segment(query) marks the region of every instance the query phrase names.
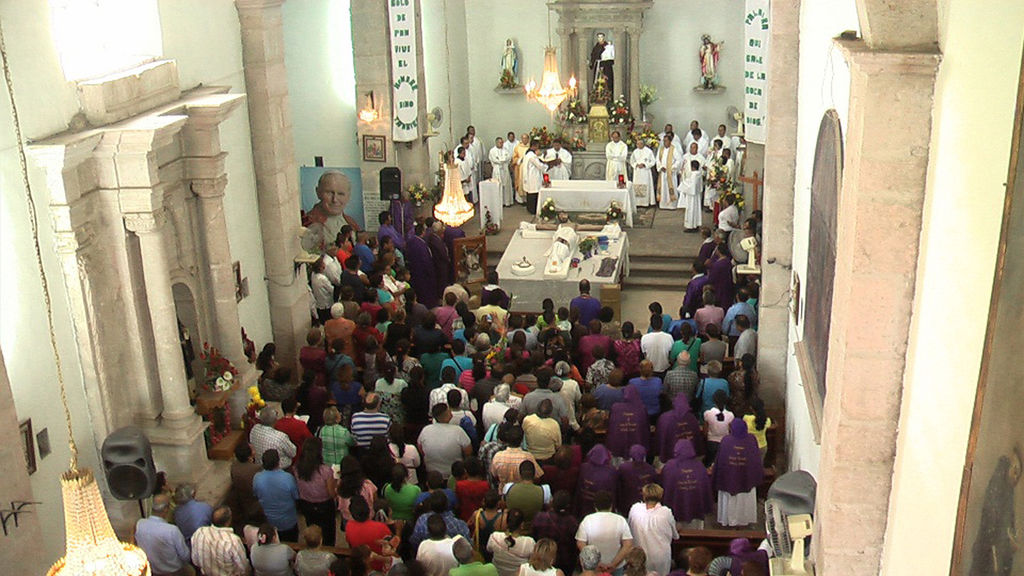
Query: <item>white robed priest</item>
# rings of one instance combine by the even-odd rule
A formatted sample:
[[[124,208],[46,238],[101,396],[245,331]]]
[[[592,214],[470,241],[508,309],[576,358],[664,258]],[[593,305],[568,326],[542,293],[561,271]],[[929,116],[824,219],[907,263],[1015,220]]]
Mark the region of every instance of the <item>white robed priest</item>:
[[[472,203],[477,201],[477,178],[476,165],[483,160],[475,156],[471,147],[473,136],[468,133],[460,139],[460,148],[465,150],[463,161],[466,166],[463,176],[468,172],[469,176],[468,181],[463,178],[463,190]]]
[[[682,170],[681,180],[685,180],[689,176],[692,171],[693,162],[697,162],[698,170],[702,175],[698,182],[698,204],[700,204],[700,199],[703,198],[704,190],[704,173],[708,164],[708,160],[706,156],[698,153],[699,147],[698,142],[691,142],[687,153],[683,155]]]
[[[474,157],[475,163],[474,170],[475,182],[477,183],[482,180],[482,173],[483,162],[486,156],[484,141],[477,136],[475,127],[472,124],[467,127],[467,134],[471,136],[471,139],[469,148]]]
[[[678,203],[678,193],[677,189],[679,174],[682,167],[682,158],[677,149],[672,143],[668,135],[666,135],[658,155],[656,167],[659,174],[658,189],[657,195],[659,209],[674,210]]]
[[[732,150],[732,154],[735,158],[735,147],[731,136],[727,135],[727,128],[725,124],[720,124],[717,129],[717,133],[711,140],[711,145],[714,146],[715,141],[722,141],[722,148]]]
[[[460,145],[456,150],[456,155],[454,163],[459,173],[459,178],[463,187],[464,194],[468,197],[472,194],[469,187],[473,177],[473,166],[469,150],[464,146]]]
[[[649,206],[655,203],[652,170],[657,161],[655,154],[641,137],[637,141],[637,146],[630,157],[630,164],[633,169],[633,191],[636,206]]]
[[[684,150],[683,143],[680,139],[679,135],[675,133],[673,125],[669,123],[665,125],[664,131],[658,134],[658,150],[662,147],[665,135],[672,135],[672,142],[674,146],[682,152]]]
[[[606,144],[606,173],[605,178],[609,181],[616,181],[620,175],[628,179],[626,165],[629,155],[628,147],[625,143],[621,141],[621,135],[619,131],[613,131],[611,135],[611,141]]]
[[[548,170],[549,175],[551,180],[567,180],[571,178],[572,157],[571,153],[563,147],[561,141],[557,139],[552,142],[552,148],[548,150],[545,156],[545,161],[553,162]]]
[[[707,132],[700,128],[698,120],[692,120],[689,125],[689,129],[686,134],[683,145],[688,150],[691,142],[698,142],[700,153],[705,154],[710,145],[710,141]]]
[[[685,209],[684,224],[684,232],[694,232],[701,226],[702,214],[701,205],[703,176],[698,160],[692,159],[684,171],[678,187],[679,196],[678,207]]]
[[[492,167],[492,177],[498,181],[500,187],[502,200],[503,205],[507,207],[513,205],[513,192],[509,164],[511,158],[511,154],[505,146],[505,142],[503,138],[499,137],[495,141],[495,146],[490,149],[488,157]]]

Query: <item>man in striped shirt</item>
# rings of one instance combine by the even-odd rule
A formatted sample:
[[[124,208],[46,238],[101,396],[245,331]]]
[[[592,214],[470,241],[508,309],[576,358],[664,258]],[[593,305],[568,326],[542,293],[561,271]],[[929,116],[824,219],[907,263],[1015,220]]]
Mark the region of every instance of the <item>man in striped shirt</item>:
[[[390,416],[379,411],[381,400],[377,393],[368,393],[364,400],[364,410],[352,415],[350,428],[357,446],[361,449],[368,448],[372,439],[377,436],[386,436],[390,427]]]
[[[193,564],[197,566],[203,576],[248,576],[251,572],[242,540],[231,529],[231,512],[228,506],[220,506],[212,514],[213,525],[199,528],[193,535],[191,541],[191,557]]]

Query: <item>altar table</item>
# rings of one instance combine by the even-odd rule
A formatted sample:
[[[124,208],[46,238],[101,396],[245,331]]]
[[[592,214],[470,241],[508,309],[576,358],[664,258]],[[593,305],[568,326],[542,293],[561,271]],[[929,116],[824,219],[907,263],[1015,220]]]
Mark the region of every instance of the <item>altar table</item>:
[[[541,312],[544,298],[552,298],[557,306],[567,305],[570,300],[578,295],[578,282],[584,278],[590,280],[592,297],[600,298],[601,286],[620,283],[629,273],[629,247],[627,234],[623,233],[618,239],[610,239],[607,253],[595,255],[586,260],[581,260],[578,268],[569,270],[567,277],[563,279],[545,278],[544,272],[545,258],[544,254],[552,244],[553,231],[544,233],[544,238],[523,238],[522,231],[517,230],[512,237],[497,266],[501,288],[511,295],[510,310],[520,312]],[[536,267],[530,276],[516,276],[512,270],[512,265],[524,256]],[[606,277],[596,276],[602,261],[606,257],[619,258],[612,274]],[[578,231],[580,240],[592,235],[597,236],[597,232]],[[581,257],[578,250],[573,257]]]
[[[633,184],[628,182],[625,188],[618,188],[617,183],[613,181],[597,180],[552,180],[550,187],[540,189],[537,206],[537,216],[548,198],[554,198],[556,207],[561,211],[576,212],[605,212],[608,208],[611,201],[618,201],[623,210],[626,226],[633,227],[633,216],[636,210],[635,202],[633,196]]]
[[[498,181],[493,179],[482,180],[479,184],[480,202],[479,214],[481,229],[486,228],[486,212],[490,210],[493,222],[500,227],[502,222],[503,202],[500,185]]]

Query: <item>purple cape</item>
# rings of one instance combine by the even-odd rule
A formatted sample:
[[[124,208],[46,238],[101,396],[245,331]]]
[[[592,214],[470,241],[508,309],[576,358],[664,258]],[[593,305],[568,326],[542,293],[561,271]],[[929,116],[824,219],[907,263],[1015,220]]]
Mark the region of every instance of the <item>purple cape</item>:
[[[696,311],[702,304],[702,295],[704,286],[707,285],[709,279],[707,273],[702,275],[688,282],[683,303],[684,314],[688,317],[692,318]]]
[[[393,225],[386,224],[381,226],[378,232],[378,240],[382,241],[384,237],[390,237],[396,247],[400,250],[405,250],[405,239]]]
[[[708,269],[708,283],[714,286],[717,303],[721,307],[726,308],[730,306],[734,301],[735,288],[732,277],[732,263],[730,259],[726,257],[722,257],[714,262]]]
[[[696,452],[701,455],[704,451],[704,437],[697,419],[692,412],[689,400],[684,394],[679,394],[673,401],[673,409],[662,414],[657,421],[656,430],[656,443],[655,447],[662,462],[667,462],[672,458],[677,441],[681,439],[688,439],[692,441]]]
[[[465,232],[460,228],[452,227],[449,226],[444,229],[443,239],[450,256],[451,264],[448,281],[450,283],[455,282],[454,274],[456,255],[455,256],[454,243],[455,239],[462,238],[466,236]]]
[[[610,411],[606,444],[611,453],[618,457],[626,457],[630,447],[636,444],[648,446],[650,438],[650,429],[647,411],[638,391],[635,386],[627,386],[623,393],[623,401],[613,405]]]
[[[752,561],[758,563],[764,568],[766,575],[769,570],[769,560],[766,550],[756,549],[747,538],[735,538],[730,543],[730,554],[731,561],[729,571],[734,574],[740,574],[743,562]]]
[[[433,266],[429,247],[422,238],[412,235],[408,240],[406,255],[406,261],[411,277],[411,283],[417,297],[418,302],[427,307],[435,307],[440,298],[441,291],[438,291],[436,274]]]
[[[661,481],[665,492],[663,504],[671,508],[675,517],[678,522],[687,522],[697,519],[702,519],[714,509],[710,478],[705,467],[697,458],[691,440],[677,440],[674,450],[674,458],[668,461],[661,471]]]
[[[658,475],[654,467],[646,462],[647,449],[640,445],[633,445],[629,451],[630,459],[623,462],[618,468],[619,480],[617,499],[619,514],[627,515],[632,504],[642,501],[642,489],[645,484],[658,482]]]
[[[764,472],[757,440],[748,432],[746,423],[740,418],[730,422],[730,432],[721,442],[714,464],[712,481],[716,491],[724,491],[734,495],[750,491],[760,485],[763,480]]]
[[[610,463],[611,455],[606,447],[601,444],[597,444],[589,452],[585,462],[581,464],[578,488],[576,497],[580,516],[585,515],[594,511],[593,501],[596,494],[601,491],[607,491],[612,494],[614,503],[616,493],[618,472]]]
[[[415,222],[415,218],[414,209],[412,203],[408,201],[396,201],[391,201],[390,210],[393,225],[401,236],[406,239],[410,237],[413,233]]]
[[[713,254],[715,249],[715,245],[714,241],[711,241],[702,243],[699,249],[697,257],[697,261],[706,263],[707,261]]]
[[[423,236],[431,253],[432,264],[434,267],[438,298],[443,294],[443,289],[449,285],[449,278],[451,275],[451,259],[443,239],[432,232],[429,232]],[[430,303],[423,302],[430,307],[436,306],[439,302],[435,301]]]

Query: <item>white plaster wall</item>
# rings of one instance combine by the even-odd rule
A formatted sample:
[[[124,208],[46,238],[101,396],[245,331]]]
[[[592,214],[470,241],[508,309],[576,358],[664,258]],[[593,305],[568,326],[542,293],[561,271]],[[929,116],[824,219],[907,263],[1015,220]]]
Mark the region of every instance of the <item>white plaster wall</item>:
[[[832,39],[846,29],[858,30],[856,7],[853,0],[801,2],[797,145],[794,209],[793,268],[802,280],[802,289],[806,289],[810,204],[810,191],[817,135],[821,118],[828,109],[835,109],[840,118],[844,141],[849,105],[850,71],[841,54],[834,47]],[[804,469],[817,475],[820,461],[820,445],[815,443],[799,370],[792,348],[792,343],[802,338],[802,327],[790,325],[791,346],[787,370],[786,417],[790,469]],[[801,294],[801,301],[805,301],[805,294]]]
[[[946,0],[939,2],[940,47],[944,56],[937,75],[929,169],[917,284],[888,527],[882,565],[884,574],[946,574],[949,570],[960,485],[984,341],[1004,197],[1024,29],[1024,5],[1014,0],[979,2],[968,0]],[[956,314],[956,331],[950,332],[951,302],[968,303],[974,313]]]
[[[467,10],[483,3],[463,0],[421,0],[421,20],[424,67],[427,95],[427,111],[440,107],[445,118],[438,129],[439,135],[428,140],[431,170],[436,170],[438,166],[438,155],[440,151],[453,149],[465,133],[466,126],[472,122],[477,122],[478,135],[487,138],[489,128],[484,128],[478,115],[471,118],[470,107],[471,98],[474,94],[470,82],[470,56],[467,52]],[[504,3],[486,3],[495,9],[507,9]]]
[[[322,156],[326,167],[358,167],[360,160],[356,134],[356,112],[365,105],[366,95],[356,95],[352,46],[350,0],[303,0],[299,2],[287,2],[282,6],[285,44],[285,54],[296,159],[300,166],[314,166],[314,156]],[[377,95],[378,107],[387,103],[387,95]]]

